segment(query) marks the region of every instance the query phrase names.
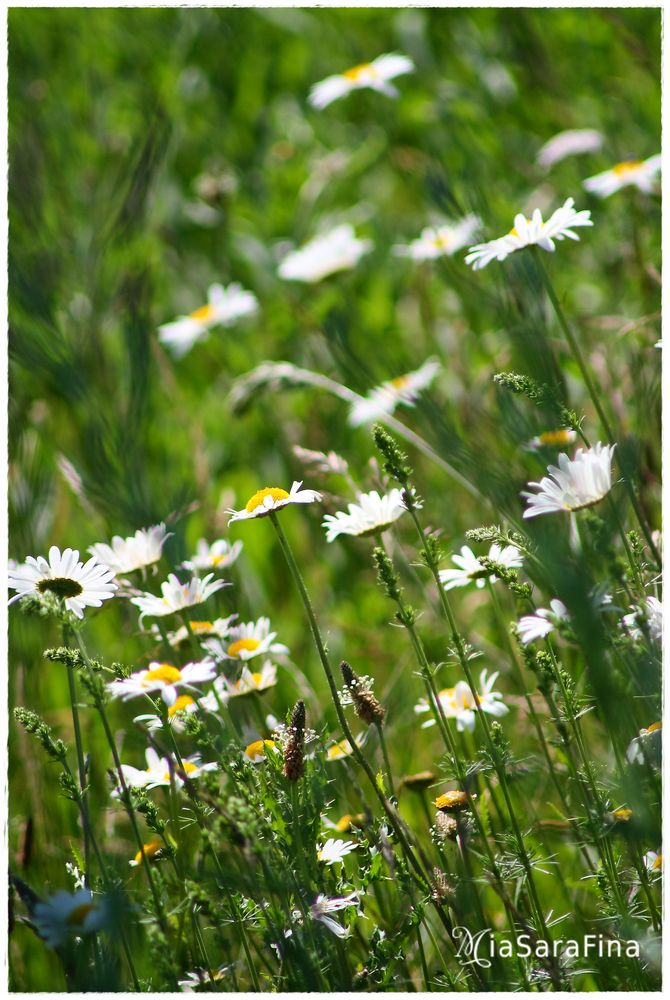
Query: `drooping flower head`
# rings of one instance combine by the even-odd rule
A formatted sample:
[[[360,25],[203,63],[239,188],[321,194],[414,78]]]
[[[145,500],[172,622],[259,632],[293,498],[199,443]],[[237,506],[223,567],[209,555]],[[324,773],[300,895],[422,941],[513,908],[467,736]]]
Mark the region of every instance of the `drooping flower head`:
[[[313,107],[320,109],[358,89],[369,88],[393,98],[399,97],[399,91],[388,82],[397,76],[413,72],[415,64],[408,57],[398,54],[385,54],[368,63],[358,65],[347,70],[340,74],[329,76],[312,87],[308,100]]]
[[[568,612],[564,603],[558,599],[552,599],[548,609],[539,608],[533,615],[523,616],[519,621],[517,627],[521,642],[526,645],[540,638],[544,638],[557,628],[560,623],[568,619]]]
[[[290,492],[278,487],[265,487],[253,494],[241,511],[230,510],[226,512],[231,515],[230,522],[266,516],[275,511],[280,509],[289,504],[303,504],[321,501],[321,494],[313,490],[301,490],[302,483],[297,481],[292,484]]]
[[[9,571],[9,587],[18,592],[10,599],[9,604],[31,595],[50,595],[64,601],[65,607],[79,618],[83,618],[84,607],[100,607],[103,601],[112,598],[117,588],[112,570],[92,556],[84,565],[79,558],[79,551],[68,548],[61,552],[57,546],[50,546],[48,562],[44,557],[27,557],[26,561]]]
[[[643,161],[635,160],[621,162],[610,169],[586,179],[582,184],[585,190],[600,198],[606,198],[617,192],[626,186],[634,186],[644,193],[654,193],[658,187],[657,179],[662,167],[662,158],[659,153]]]
[[[603,143],[603,137],[601,133],[592,129],[571,129],[559,133],[546,142],[539,151],[537,155],[537,164],[547,170],[568,156],[579,155],[599,150]]]
[[[353,403],[349,418],[350,426],[356,426],[371,423],[393,413],[397,405],[414,406],[420,392],[431,384],[441,367],[440,363],[435,358],[430,358],[419,369],[385,382],[371,390],[366,396]]]
[[[213,580],[214,574],[210,573],[201,579],[195,577],[187,583],[182,584],[175,574],[168,574],[168,580],[161,584],[162,597],[147,593],[131,598],[131,602],[141,610],[140,618],[149,617],[162,617],[204,602],[221,588],[230,585],[221,580]]]
[[[327,542],[332,542],[340,535],[364,536],[377,534],[387,529],[407,511],[402,495],[402,490],[395,488],[382,497],[377,491],[359,494],[356,503],[347,504],[347,512],[339,511],[332,515],[325,515],[322,525],[326,531]]]
[[[111,544],[97,543],[89,547],[88,551],[102,563],[108,566],[117,575],[134,571],[153,564],[161,558],[163,545],[170,535],[167,531],[164,523],[159,524],[145,529],[138,529],[134,535],[124,538],[116,535],[111,539]]]
[[[480,589],[484,587],[487,581],[493,583],[498,578],[486,568],[469,546],[462,546],[460,555],[453,555],[452,560],[457,568],[440,570],[439,576],[445,590],[467,586],[473,582]],[[493,543],[490,547],[487,558],[492,561],[508,569],[520,568],[523,564],[523,557],[519,549],[512,545],[502,547],[497,543]]]
[[[357,238],[353,227],[348,224],[342,224],[329,231],[318,236],[300,248],[287,254],[279,264],[278,275],[285,280],[315,283],[332,274],[345,270],[353,269],[364,255],[373,248],[370,240]]]
[[[611,462],[616,445],[603,445],[599,442],[593,447],[586,450],[579,448],[572,460],[563,452],[558,459],[558,467],[551,464],[548,468],[548,475],[539,482],[532,482],[528,485],[536,489],[536,493],[522,492],[521,496],[527,500],[527,506],[523,516],[529,518],[549,513],[577,511],[595,504],[604,498],[611,490]]]
[[[552,214],[548,220],[544,223],[540,209],[535,209],[530,219],[521,213],[515,216],[513,227],[507,235],[490,241],[472,246],[465,258],[466,263],[472,265],[474,270],[482,269],[494,260],[503,261],[513,252],[535,244],[547,252],[555,252],[555,241],[567,238],[579,241],[579,236],[574,232],[574,228],[593,225],[589,210],[574,211],[574,199],[568,198],[563,205]]]
[[[407,245],[394,245],[393,252],[398,256],[408,257],[416,261],[423,261],[435,259],[445,256],[451,256],[470,242],[481,225],[481,221],[476,215],[468,215],[459,221],[424,228],[418,238]]]
[[[204,339],[212,327],[219,325],[226,327],[232,326],[238,319],[255,313],[259,307],[256,298],[251,292],[245,290],[237,283],[232,283],[227,288],[219,284],[215,284],[209,287],[207,304],[198,308],[187,316],[183,316],[174,321],[159,326],[158,330],[159,340],[167,345],[178,358],[185,355],[197,341]]]

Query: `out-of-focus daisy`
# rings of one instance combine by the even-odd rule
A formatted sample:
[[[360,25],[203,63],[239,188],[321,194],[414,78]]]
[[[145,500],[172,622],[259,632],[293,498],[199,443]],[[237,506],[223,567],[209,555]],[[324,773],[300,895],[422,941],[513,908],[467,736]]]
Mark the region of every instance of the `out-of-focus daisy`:
[[[206,711],[215,712],[232,698],[239,697],[253,693],[260,693],[276,685],[277,679],[277,667],[268,659],[263,665],[260,671],[251,671],[247,666],[243,667],[240,677],[234,681],[223,676],[217,677],[213,684],[213,688],[200,702],[201,707]]]
[[[148,843],[143,845],[143,850],[137,852],[134,858],[128,862],[130,867],[137,867],[147,862],[156,861],[161,860],[161,854],[165,848],[164,844],[161,840],[155,839]]]
[[[645,193],[652,193],[658,188],[657,179],[661,169],[662,158],[659,153],[643,161],[624,161],[603,172],[588,178],[583,183],[584,189],[600,198],[606,198],[626,186],[632,185]]]
[[[189,695],[183,694],[177,696],[176,700],[168,707],[167,716],[168,722],[176,732],[183,732],[186,726],[180,714],[191,714],[197,712],[199,707],[199,702]],[[163,719],[155,713],[148,713],[134,717],[133,722],[145,725],[148,731],[153,732],[163,728]],[[207,699],[203,698],[202,703]]]
[[[149,668],[133,673],[129,677],[112,681],[107,686],[111,695],[125,700],[159,691],[166,705],[173,706],[177,700],[179,687],[194,690],[194,685],[205,683],[214,679],[216,675],[216,666],[213,660],[206,659],[200,662],[192,662],[180,667],[165,663],[151,662]]]
[[[548,252],[555,252],[555,240],[562,240],[566,237],[578,241],[580,237],[572,230],[577,227],[592,226],[589,210],[574,211],[574,199],[568,198],[563,205],[553,213],[547,221],[543,221],[541,210],[535,209],[530,219],[520,213],[515,216],[513,229],[505,236],[471,247],[465,258],[466,263],[472,265],[474,270],[482,269],[494,260],[503,261],[512,253],[528,246],[536,245]]]
[[[116,535],[111,539],[111,544],[99,543],[90,546],[88,550],[98,561],[106,565],[117,574],[128,573],[153,564],[161,558],[163,545],[170,535],[167,531],[164,522],[148,528],[137,530],[134,535],[124,538]]]
[[[374,388],[363,398],[353,403],[349,418],[350,426],[358,426],[371,422],[393,413],[397,405],[413,406],[420,392],[431,384],[441,367],[440,363],[431,357],[419,369],[385,382]]]
[[[185,979],[178,981],[178,985],[183,992],[205,992],[201,988],[210,983],[220,983],[230,971],[232,966],[223,965],[213,970],[211,975],[207,970],[199,969],[186,973]]]
[[[325,815],[321,817],[325,828],[335,830],[341,833],[348,833],[358,827],[362,827],[365,822],[365,815],[362,813],[358,814],[345,814],[339,818],[335,823]]]
[[[462,546],[460,555],[453,555],[452,560],[457,568],[441,570],[439,576],[445,590],[467,586],[473,582],[480,589],[486,585],[487,580],[492,583],[498,578],[484,567],[480,560],[468,546]],[[486,558],[501,565],[508,569],[520,568],[523,564],[523,557],[519,549],[512,545],[502,547],[497,543],[492,543]]]
[[[329,915],[352,906],[358,907],[360,903],[360,897],[359,892],[355,891],[344,897],[327,898],[324,894],[319,894],[309,910],[311,918],[325,926],[339,938],[346,938],[350,932]]]
[[[310,283],[317,283],[329,275],[345,270],[353,269],[359,262],[361,258],[371,250],[373,245],[371,240],[357,238],[353,227],[348,224],[342,224],[329,231],[318,236],[300,248],[290,252],[284,257],[279,266],[278,273],[282,279]]]
[[[558,456],[558,467],[551,464],[548,468],[548,475],[539,482],[532,482],[527,484],[537,490],[536,494],[524,492],[520,495],[528,501],[523,517],[529,518],[544,514],[558,512],[573,512],[596,504],[608,494],[611,488],[611,462],[616,445],[602,445],[599,441],[594,447],[586,450],[579,448],[572,460],[564,452]]]
[[[517,627],[522,644],[527,644],[540,638],[544,638],[557,628],[560,622],[569,618],[566,606],[558,599],[551,599],[549,609],[538,608],[533,615],[523,616],[519,621]]]
[[[497,717],[505,715],[509,710],[502,700],[502,693],[493,690],[499,673],[495,672],[489,677],[485,669],[480,673],[480,691],[474,695],[466,681],[460,681],[452,688],[444,689],[437,694],[445,717],[456,719],[458,731],[473,731],[475,726],[475,712],[480,710]],[[415,712],[424,714],[432,710],[424,697],[415,706]],[[432,717],[422,724],[422,728],[428,728],[436,722]]]
[[[659,872],[662,868],[663,861],[661,852],[647,851],[644,856],[644,860],[645,868],[650,872]]]
[[[77,937],[96,932],[104,927],[108,921],[104,899],[94,899],[93,893],[85,888],[72,893],[59,891],[45,901],[41,901],[36,904],[32,916],[32,920],[39,934],[48,946],[54,948],[61,947],[69,937]]]
[[[603,137],[601,133],[592,129],[571,129],[559,133],[546,142],[538,152],[536,160],[539,166],[548,169],[568,156],[579,155],[599,150],[603,143]]]
[[[172,322],[159,326],[158,330],[159,340],[167,345],[178,358],[185,355],[196,342],[205,338],[212,327],[219,325],[226,327],[232,326],[238,319],[256,312],[258,308],[256,297],[250,292],[245,290],[237,283],[232,283],[227,288],[219,284],[211,285],[208,291],[208,302],[187,316],[183,316]]]
[[[222,570],[233,564],[241,553],[243,545],[242,541],[237,541],[233,544],[223,539],[216,540],[210,545],[206,539],[200,539],[196,546],[196,553],[189,560],[182,563],[182,567],[193,572],[210,569],[217,570]]]
[[[574,442],[576,438],[576,431],[566,428],[562,428],[556,430],[544,432],[534,437],[528,442],[526,446],[529,450],[534,451],[544,447],[563,447]]]
[[[342,759],[350,756],[353,752],[352,746],[348,739],[344,739],[329,746],[326,751],[326,760],[330,762]],[[367,732],[362,732],[355,737],[355,743],[359,748],[363,746],[367,737]]]
[[[643,765],[647,762],[659,766],[662,744],[662,722],[654,722],[647,728],[640,729],[638,737],[634,738],[629,745],[626,752],[626,758],[628,762]]]
[[[256,492],[247,502],[241,511],[230,510],[226,512],[231,515],[230,523],[241,520],[266,516],[290,504],[306,504],[321,500],[321,494],[313,490],[301,490],[302,483],[298,481],[292,483],[290,493],[279,487],[266,487]]]
[[[328,865],[338,864],[342,862],[344,858],[356,848],[356,844],[350,841],[342,841],[331,838],[328,838],[325,843],[317,848],[317,859]]]
[[[398,76],[413,72],[415,68],[411,59],[404,55],[391,53],[380,56],[371,62],[358,65],[347,70],[340,74],[329,76],[312,87],[308,98],[309,104],[318,109],[322,109],[355,90],[369,88],[393,98],[399,97],[399,91],[388,82]]]
[[[277,633],[270,630],[270,618],[262,617],[256,621],[252,621],[232,626],[222,639],[207,639],[203,641],[203,647],[210,653],[218,659],[229,659],[247,661],[260,655],[274,654],[283,655],[290,653],[288,647],[274,641]]]
[[[220,618],[213,621],[204,621],[190,620],[188,626],[185,625],[174,631],[167,633],[168,642],[174,648],[179,650],[191,644],[193,635],[198,639],[203,636],[208,637],[221,637],[227,635],[231,622],[238,616],[234,614],[226,618]],[[156,635],[157,641],[161,640],[160,630],[154,625],[151,631]]]
[[[621,624],[632,638],[639,640],[643,638],[643,628],[645,624],[650,636],[654,641],[661,642],[663,634],[663,605],[655,596],[649,596],[645,599],[644,608],[634,608],[632,612],[624,616]]]
[[[469,804],[467,794],[461,790],[450,790],[437,797],[434,801],[435,807],[441,811],[448,812],[459,812],[467,809]]]
[[[214,574],[210,573],[201,579],[195,577],[188,583],[182,584],[174,574],[168,574],[168,580],[161,584],[162,597],[147,593],[131,598],[131,602],[141,610],[140,618],[149,617],[162,617],[204,602],[217,591],[228,584],[221,580],[213,580]]]
[[[154,748],[150,747],[144,752],[148,768],[142,770],[129,765],[122,764],[121,769],[126,787],[150,789],[161,786],[169,786],[171,782],[171,771],[174,776],[174,780],[177,787],[181,787],[184,782],[179,772],[180,768],[175,758],[160,757]],[[218,764],[214,762],[201,764],[200,756],[197,754],[183,759],[183,770],[190,780],[198,778],[204,772],[218,769]],[[113,798],[118,798],[123,789],[119,786],[111,793]]]
[[[398,256],[405,256],[417,261],[436,259],[443,256],[451,256],[470,242],[481,225],[481,221],[476,215],[469,215],[457,222],[424,228],[418,238],[407,245],[394,245],[393,252]]]
[[[338,511],[335,515],[325,515],[322,525],[326,530],[327,541],[331,542],[341,534],[363,536],[376,534],[389,528],[407,509],[402,497],[402,490],[393,488],[388,495],[380,496],[376,490],[358,495],[357,502],[348,504],[347,512]]]
[[[66,548],[62,553],[58,547],[50,546],[48,559],[29,556],[24,563],[9,571],[9,587],[18,592],[10,599],[9,604],[31,595],[51,595],[64,601],[65,607],[79,618],[83,618],[84,607],[100,607],[103,601],[112,598],[117,588],[113,571],[92,556],[84,565],[79,559],[79,551]]]
[[[258,739],[249,744],[244,751],[246,757],[254,763],[258,763],[264,760],[268,752],[278,750],[275,741],[268,739]]]

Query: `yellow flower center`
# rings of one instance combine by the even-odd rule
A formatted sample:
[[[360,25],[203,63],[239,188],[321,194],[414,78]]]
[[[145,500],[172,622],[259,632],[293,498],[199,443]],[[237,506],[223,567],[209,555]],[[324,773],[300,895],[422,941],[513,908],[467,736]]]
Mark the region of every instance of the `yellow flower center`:
[[[391,385],[397,389],[401,389],[405,386],[408,381],[408,375],[403,375],[405,376],[400,376],[391,380]]]
[[[67,918],[67,923],[76,926],[82,926],[83,923],[88,914],[96,908],[92,902],[87,903],[83,903],[71,911]]]
[[[248,501],[245,506],[247,512],[252,513],[258,507],[262,505],[267,497],[271,497],[274,502],[289,499],[289,493],[280,488],[274,487],[265,487],[254,494]]]
[[[211,320],[214,316],[215,312],[214,308],[211,304],[207,304],[190,313],[190,318],[203,323]]]
[[[276,745],[274,741],[270,740],[264,740],[260,739],[251,743],[245,750],[245,755],[253,760],[255,757],[260,756],[265,757],[265,748],[274,748]]]
[[[642,166],[643,161],[635,160],[631,161],[625,161],[613,166],[612,171],[616,176],[620,177],[637,170]]]
[[[151,860],[153,858],[163,849],[163,845],[161,841],[156,840],[143,845],[144,856],[147,860]],[[136,865],[141,864],[144,860],[142,851],[138,851],[134,859]]]
[[[541,445],[550,446],[561,446],[571,443],[573,432],[568,429],[558,429],[560,430],[548,431],[543,433],[538,436],[538,440]]]
[[[459,811],[466,808],[468,804],[468,799],[465,792],[458,790],[452,790],[440,795],[434,802],[437,809],[448,811]]]
[[[629,821],[633,814],[633,810],[629,808],[620,808],[615,810],[614,810],[612,815],[619,821],[625,822]]]
[[[448,235],[438,235],[433,238],[433,246],[437,249],[447,249],[450,243],[450,239]]]
[[[519,236],[518,230],[514,227],[509,231],[508,236],[513,236],[518,238]],[[532,221],[532,220],[526,217],[526,222],[530,225]]]
[[[228,555],[224,554],[216,555],[212,556],[211,560],[213,566],[217,567],[226,561]]]
[[[262,673],[255,672],[250,675],[253,681],[254,686],[258,688],[262,682]],[[245,679],[241,678],[235,683],[235,687],[238,691],[242,689],[243,683],[245,683]],[[246,683],[248,683],[248,679],[246,679]]]
[[[342,77],[353,82],[357,82],[364,76],[368,74],[375,76],[376,72],[370,63],[363,64],[360,64],[343,72]]]
[[[646,733],[649,734],[658,731],[662,729],[662,722],[656,722],[647,727]]]
[[[172,684],[182,679],[180,669],[168,664],[160,664],[152,669],[148,670],[144,679],[146,682],[163,681],[168,684]]]
[[[188,761],[183,761],[183,771],[188,775],[198,770],[198,766]],[[170,781],[170,774],[167,770],[163,775],[163,779],[167,782]]]
[[[662,856],[660,853],[655,859],[652,864],[652,870],[659,870],[662,866]]]
[[[238,658],[241,651],[255,652],[260,647],[260,641],[253,638],[242,638],[232,643],[228,648],[228,656]]]
[[[195,703],[193,698],[187,695],[181,695],[176,700],[168,709],[168,716],[171,717],[176,713],[185,709],[190,705]]]
[[[208,621],[191,621],[190,624],[192,631],[197,634],[210,632],[214,627],[212,622]]]
[[[348,740],[345,739],[328,748],[327,753],[327,760],[336,760],[349,755],[352,751],[352,747]]]

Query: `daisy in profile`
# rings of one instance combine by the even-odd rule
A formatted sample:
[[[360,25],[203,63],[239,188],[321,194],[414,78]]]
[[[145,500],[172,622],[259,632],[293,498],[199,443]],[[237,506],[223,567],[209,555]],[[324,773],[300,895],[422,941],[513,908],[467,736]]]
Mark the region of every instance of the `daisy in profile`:
[[[561,428],[556,430],[544,432],[532,438],[525,446],[529,451],[536,451],[542,448],[564,447],[574,442],[577,435],[575,430],[566,428]]]
[[[350,931],[338,923],[329,915],[352,906],[360,907],[360,896],[357,890],[344,897],[327,898],[324,894],[319,894],[309,910],[311,918],[321,923],[339,938],[345,938],[349,936]]]
[[[476,711],[483,711],[496,717],[501,717],[508,713],[509,709],[502,701],[502,694],[493,689],[499,675],[496,671],[489,677],[487,671],[483,670],[480,675],[480,691],[474,694],[466,681],[459,681],[455,687],[441,690],[438,695],[439,701],[445,717],[455,719],[458,731],[473,731],[475,726]],[[415,706],[415,712],[420,714],[430,712],[431,708],[427,700],[423,697]],[[436,723],[433,717],[422,724],[422,728],[428,728]]]
[[[353,753],[353,748],[348,739],[344,739],[329,746],[326,751],[326,761],[331,762],[343,759],[349,756]],[[356,746],[360,748],[364,745],[367,737],[367,731],[363,731],[354,738]]]
[[[174,574],[168,574],[168,580],[161,584],[162,597],[147,593],[131,598],[131,602],[141,610],[140,620],[145,617],[162,617],[204,602],[212,595],[223,587],[230,585],[221,580],[212,580],[215,574],[211,573],[201,579],[195,577],[188,583],[182,584]]]
[[[254,493],[241,511],[230,510],[226,512],[231,515],[230,523],[237,521],[266,516],[290,504],[304,504],[316,502],[321,500],[321,494],[313,490],[301,490],[302,483],[297,481],[292,484],[290,492],[278,487],[266,487]]]
[[[73,893],[60,891],[35,905],[32,915],[32,920],[39,935],[50,948],[57,948],[63,945],[69,938],[78,937],[97,932],[108,924],[108,914],[104,899],[95,899],[90,889],[83,888]]]
[[[518,621],[517,628],[521,642],[525,645],[538,639],[544,638],[557,628],[562,621],[566,621],[569,617],[566,606],[558,599],[552,599],[549,609],[539,609],[532,615],[524,616]]]
[[[593,448],[577,450],[573,460],[563,453],[558,456],[558,466],[550,465],[548,469],[548,475],[539,482],[532,482],[527,485],[536,488],[537,493],[522,492],[521,496],[527,500],[527,506],[522,517],[527,518],[555,512],[573,512],[596,504],[608,494],[611,488],[611,462],[616,445],[602,445],[599,441]]]
[[[327,542],[331,542],[340,535],[364,536],[377,534],[387,529],[406,512],[407,508],[402,498],[402,489],[394,488],[386,495],[382,496],[376,491],[357,495],[357,502],[348,504],[347,512],[338,511],[335,515],[325,515],[322,525],[326,531]]]
[[[168,642],[175,649],[180,650],[191,646],[193,635],[199,640],[202,637],[222,637],[227,635],[231,622],[237,618],[237,614],[233,614],[227,618],[220,618],[213,621],[204,621],[192,620],[186,625],[180,626],[177,630],[167,633]],[[158,625],[153,625],[152,630],[157,642],[161,641],[161,635]]]
[[[555,240],[571,239],[579,241],[578,235],[574,232],[574,228],[593,225],[589,210],[575,211],[573,198],[568,198],[562,206],[554,212],[546,222],[543,220],[541,210],[536,208],[530,219],[522,214],[515,215],[513,227],[507,235],[490,241],[472,246],[465,258],[466,263],[472,265],[474,270],[482,269],[494,260],[503,261],[512,253],[534,244],[549,252],[555,252]]]
[[[138,851],[132,860],[128,861],[129,867],[138,867],[144,863],[162,860],[165,845],[162,840],[155,839],[148,843],[143,844],[142,851]]]
[[[239,556],[244,545],[240,540],[232,544],[226,540],[222,539],[216,540],[210,545],[206,539],[200,539],[196,546],[196,553],[187,561],[183,562],[182,567],[192,572],[211,569],[220,571],[233,564]]]
[[[398,76],[413,72],[415,68],[411,59],[401,54],[385,54],[368,63],[361,64],[344,71],[340,74],[329,76],[312,87],[308,98],[309,104],[318,109],[322,109],[355,90],[369,88],[393,98],[399,97],[399,92],[389,81]]]
[[[658,189],[658,176],[661,170],[662,160],[661,154],[657,154],[643,161],[624,161],[603,172],[588,178],[583,183],[584,189],[598,197],[603,198],[609,197],[626,186],[634,186],[644,193],[655,193]]]
[[[177,696],[174,702],[167,709],[167,720],[176,732],[183,732],[185,728],[184,715],[189,715],[197,712],[200,706],[204,707],[205,697],[199,702],[189,695],[183,694]],[[150,733],[163,729],[164,723],[160,715],[153,713],[148,713],[134,717],[133,722],[144,725]]]
[[[439,574],[443,587],[447,591],[457,587],[465,587],[474,582],[478,589],[484,588],[487,581],[493,583],[498,578],[488,570],[480,561],[469,546],[463,546],[459,555],[453,555],[452,560],[457,568],[441,570]],[[508,569],[514,569],[523,567],[523,557],[519,549],[512,545],[502,547],[497,543],[493,543],[490,548],[487,557],[491,561],[499,564]]]
[[[431,384],[441,367],[440,363],[435,358],[430,358],[416,371],[399,376],[372,389],[366,396],[354,402],[349,417],[349,425],[354,426],[371,423],[393,413],[398,405],[414,406],[420,392]]]
[[[202,987],[210,983],[220,983],[230,971],[232,966],[223,965],[212,971],[211,975],[207,970],[199,969],[186,973],[186,978],[178,981],[178,985],[183,992],[203,992]]]
[[[325,843],[317,848],[317,858],[328,866],[332,865],[342,863],[343,859],[356,848],[356,844],[350,841],[340,841],[333,838],[328,838]]]
[[[633,639],[639,640],[643,638],[643,629],[647,629],[652,640],[661,643],[663,635],[663,605],[656,597],[650,595],[645,600],[644,606],[640,608],[633,608],[632,612],[624,616],[621,623],[623,627]]]
[[[241,697],[253,693],[261,693],[277,684],[277,666],[267,659],[259,671],[253,671],[244,666],[238,680],[233,680],[221,675],[215,679],[212,690],[205,697],[200,700],[200,706],[206,711],[215,713],[222,707],[226,705],[231,698]]]
[[[181,316],[176,320],[159,326],[158,331],[159,340],[171,349],[177,358],[185,355],[195,343],[207,337],[210,329],[216,326],[231,327],[237,320],[257,312],[258,304],[255,296],[250,292],[245,290],[237,283],[232,283],[227,288],[217,283],[209,287],[208,294],[208,303],[186,316]]]
[[[277,747],[275,741],[268,739],[257,739],[248,745],[244,751],[245,756],[253,763],[259,763],[265,760],[268,753],[279,752]]]
[[[129,765],[122,764],[121,769],[126,787],[135,788],[145,788],[150,789],[162,786],[170,786],[172,773],[177,787],[181,787],[185,783],[180,775],[180,768],[178,762],[172,757],[160,757],[154,748],[150,747],[145,752],[147,769],[139,769]],[[191,779],[197,779],[203,772],[218,769],[218,764],[214,762],[201,764],[200,756],[197,754],[183,759],[183,772]],[[118,798],[122,792],[122,787],[118,786],[111,794],[112,798]]]
[[[207,639],[203,641],[203,647],[212,655],[219,659],[248,661],[258,656],[270,654],[285,655],[289,653],[288,647],[275,641],[277,633],[271,630],[270,618],[261,617],[256,621],[252,621],[231,626],[228,630],[226,635],[220,639]]]
[[[459,250],[468,245],[481,225],[481,220],[476,216],[472,214],[455,223],[445,223],[437,226],[424,228],[418,238],[407,245],[395,245],[393,249],[394,255],[408,257],[415,261],[423,261],[435,259],[444,256],[451,256]]]
[[[117,575],[131,572],[138,569],[142,569],[157,562],[161,557],[164,543],[171,534],[167,532],[164,522],[148,528],[137,530],[134,535],[124,538],[117,535],[113,536],[111,544],[99,543],[90,546],[88,550],[95,558],[109,567]]]
[[[647,728],[640,729],[638,737],[634,738],[629,745],[626,752],[626,758],[629,763],[643,765],[647,763],[660,767],[662,743],[662,722],[654,722]]]
[[[111,696],[125,700],[148,694],[159,693],[166,704],[170,707],[176,703],[180,688],[194,690],[196,685],[214,680],[217,672],[215,663],[211,660],[206,659],[200,662],[189,663],[180,667],[165,663],[152,662],[147,669],[136,672],[126,678],[113,680],[107,686]]]
[[[24,564],[19,564],[9,571],[9,587],[18,592],[10,599],[9,604],[31,595],[42,596],[48,595],[63,600],[66,609],[82,619],[85,607],[100,607],[103,601],[112,598],[117,588],[112,570],[92,556],[84,565],[79,558],[79,551],[68,548],[61,552],[57,546],[51,546],[48,558],[28,556]]]
[[[569,156],[580,155],[597,151],[602,147],[603,137],[601,133],[592,129],[571,129],[559,133],[546,142],[538,152],[536,161],[539,166],[545,169],[549,169],[557,163]]]
[[[348,224],[342,224],[329,231],[318,236],[299,249],[289,252],[280,263],[278,273],[281,279],[309,283],[316,283],[332,274],[345,270],[351,270],[359,263],[360,259],[373,248],[370,240],[357,238],[353,227]]]

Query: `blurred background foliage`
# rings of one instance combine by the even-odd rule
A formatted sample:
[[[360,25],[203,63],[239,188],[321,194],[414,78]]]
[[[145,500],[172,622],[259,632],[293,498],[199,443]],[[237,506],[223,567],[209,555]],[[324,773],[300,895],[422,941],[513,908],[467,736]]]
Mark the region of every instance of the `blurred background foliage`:
[[[447,550],[460,548],[466,529],[521,516],[520,488],[541,473],[551,455],[530,455],[519,446],[556,418],[496,389],[491,375],[509,368],[546,380],[550,347],[560,358],[573,407],[586,413],[588,435],[598,438],[597,424],[538,283],[532,260],[523,255],[474,276],[458,256],[419,266],[391,255],[392,244],[411,240],[431,221],[475,211],[483,218],[485,239],[507,232],[516,211],[554,208],[570,196],[593,212],[595,227],[545,261],[615,421],[619,447],[638,466],[645,512],[658,527],[660,381],[659,338],[660,202],[631,190],[599,203],[581,191],[582,179],[623,159],[642,159],[658,151],[660,140],[660,12],[652,9],[267,9],[23,9],[9,11],[10,555],[44,554],[50,544],[80,548],[170,517],[173,536],[166,551],[173,566],[188,555],[201,535],[213,540],[224,532],[225,512],[265,484],[289,486],[294,478],[329,492],[329,510],[352,498],[344,481],[305,474],[291,446],[342,453],[363,489],[380,484],[369,432],[348,427],[343,402],[309,388],[259,394],[237,413],[226,400],[234,380],[264,360],[286,360],[326,374],[360,392],[438,356],[444,370],[416,409],[397,413],[496,504],[478,504],[424,455],[411,451],[416,481],[426,501],[426,520],[443,532]],[[375,584],[367,541],[346,540],[327,547],[316,508],[288,511],[283,522],[294,543],[333,653],[373,677],[389,709],[397,774],[435,765],[436,738],[419,730],[410,706],[421,693],[408,648],[388,625],[392,610]],[[211,602],[248,620],[267,613],[295,659],[268,700],[277,716],[306,688],[312,725],[333,720],[303,617],[267,521],[232,529],[246,547],[231,575],[235,584]],[[10,734],[10,857],[39,889],[67,886],[63,863],[78,832],[74,808],[60,797],[36,749],[12,726]],[[11,702],[34,708],[70,738],[66,679],[40,652],[59,641],[50,623],[11,614]],[[253,291],[261,302],[258,316],[229,331],[217,330],[176,363],[156,340],[156,326],[203,304],[209,283],[235,280]],[[283,249],[343,220],[376,245],[357,268],[313,286],[282,282],[275,271]],[[409,54],[418,70],[399,81],[399,101],[363,90],[318,113],[305,102],[312,83],[390,50]],[[129,607],[118,603],[89,617],[91,651],[135,666],[146,657]],[[421,626],[432,657],[445,658],[445,633],[428,590],[412,568],[411,531],[401,526],[397,548],[412,601],[425,604]],[[479,592],[466,590],[454,597],[460,622],[496,669],[504,643]],[[566,159],[547,174],[534,163],[540,146],[561,129],[589,127],[605,134],[602,152]],[[17,956],[22,989],[48,989],[55,973],[43,948],[23,930]],[[95,721],[87,713],[85,740],[92,751],[93,801],[107,810],[107,754]],[[106,846],[123,869],[132,850],[125,825],[108,809]],[[559,525],[538,526],[536,536],[561,550]],[[529,802],[544,795],[545,775],[525,779]],[[143,741],[128,730],[124,757],[135,764]],[[65,457],[81,480],[75,491],[62,471]],[[505,676],[499,684],[512,701],[521,694]],[[119,710],[118,726],[131,726],[128,711]],[[639,727],[632,715],[623,745]]]

